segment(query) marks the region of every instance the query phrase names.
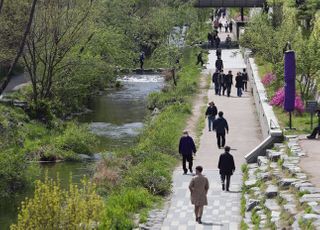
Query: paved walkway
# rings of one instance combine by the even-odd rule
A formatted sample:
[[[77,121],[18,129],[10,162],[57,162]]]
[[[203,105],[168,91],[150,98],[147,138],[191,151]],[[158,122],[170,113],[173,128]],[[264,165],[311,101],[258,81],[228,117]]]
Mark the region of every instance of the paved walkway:
[[[307,135],[300,135],[299,138],[299,143],[302,148],[302,150],[306,153],[306,157],[301,158],[300,165],[304,172],[308,174],[309,179],[315,186],[320,188],[320,180],[319,167],[318,162],[320,162],[320,138],[311,140],[307,139],[306,136],[310,134],[305,134]]]
[[[190,195],[188,185],[193,175],[182,175],[183,172],[181,166],[176,169],[173,176],[174,183],[173,190],[173,195],[168,213],[161,230],[176,229],[174,230],[199,229],[239,229],[239,225],[241,220],[240,211],[240,192],[242,175],[240,167],[244,162],[244,156],[263,140],[255,111],[253,99],[249,93],[245,93],[242,98],[236,97],[236,89],[233,88],[230,98],[215,95],[211,87],[208,91],[208,97],[209,101],[214,101],[217,107],[225,113],[225,117],[229,123],[230,129],[229,135],[227,135],[227,145],[231,146],[236,165],[236,171],[231,179],[230,192],[225,192],[221,190],[221,185],[217,168],[218,159],[222,150],[217,148],[215,132],[208,132],[207,123],[200,140],[200,145],[193,165],[202,165],[204,168],[204,174],[208,177],[210,185],[208,196],[209,205],[205,207],[202,225],[196,223],[190,199]],[[244,68],[244,62],[238,50],[222,50],[222,58],[224,61],[225,71],[232,70],[234,74],[238,71]],[[215,56],[215,50],[209,50],[209,60],[207,65],[207,69],[203,71],[203,77],[207,76],[210,72],[210,79],[214,70]]]

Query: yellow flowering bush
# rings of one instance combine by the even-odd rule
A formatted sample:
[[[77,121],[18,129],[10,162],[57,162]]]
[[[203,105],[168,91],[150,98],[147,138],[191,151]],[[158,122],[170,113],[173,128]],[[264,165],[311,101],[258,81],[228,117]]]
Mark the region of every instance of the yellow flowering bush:
[[[17,224],[11,225],[10,230],[37,230],[76,229],[97,229],[99,224],[101,210],[104,208],[104,203],[101,197],[96,192],[96,188],[94,184],[85,180],[82,181],[82,185],[80,186],[70,183],[69,189],[67,190],[62,189],[59,183],[50,179],[46,178],[44,182],[38,181],[36,183],[34,197],[30,199],[27,198],[22,204],[19,212]]]

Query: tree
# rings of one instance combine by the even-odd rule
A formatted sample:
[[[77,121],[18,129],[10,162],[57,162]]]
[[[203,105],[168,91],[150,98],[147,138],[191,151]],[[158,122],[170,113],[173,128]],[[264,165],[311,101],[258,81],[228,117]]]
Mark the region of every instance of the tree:
[[[32,3],[30,12],[28,22],[25,28],[24,32],[19,48],[15,57],[3,81],[0,86],[0,96],[10,82],[10,81],[13,70],[18,62],[23,52],[28,34],[29,34],[33,19],[35,11],[36,3],[37,5],[37,0],[33,0]]]
[[[25,51],[23,54],[23,61],[32,83],[32,99],[34,103],[36,111],[39,110],[43,101],[54,98],[53,86],[58,82],[59,78],[68,77],[69,71],[77,64],[73,59],[68,56],[73,50],[86,40],[90,35],[89,20],[93,5],[93,1],[80,0],[78,1],[69,0],[65,1],[47,0],[41,0],[37,6],[37,12],[28,37],[26,41]]]

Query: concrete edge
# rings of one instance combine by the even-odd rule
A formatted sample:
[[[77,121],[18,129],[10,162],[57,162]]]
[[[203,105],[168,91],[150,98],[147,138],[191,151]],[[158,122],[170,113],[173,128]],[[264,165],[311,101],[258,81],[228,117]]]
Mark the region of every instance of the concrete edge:
[[[283,133],[281,129],[277,118],[273,111],[272,107],[269,103],[267,96],[266,89],[262,83],[258,72],[258,68],[256,64],[254,59],[249,57],[250,53],[250,50],[245,50],[244,55],[245,64],[246,64],[249,81],[252,88],[252,93],[254,100],[258,117],[259,122],[261,127],[264,140],[254,149],[244,157],[248,163],[256,162],[258,156],[266,155],[266,149],[271,147],[275,143],[282,142],[284,138]]]

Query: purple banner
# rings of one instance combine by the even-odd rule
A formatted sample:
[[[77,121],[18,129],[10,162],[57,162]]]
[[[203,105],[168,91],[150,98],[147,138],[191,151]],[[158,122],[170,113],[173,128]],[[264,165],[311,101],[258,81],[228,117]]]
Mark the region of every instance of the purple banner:
[[[296,66],[295,55],[294,51],[290,50],[285,52],[284,61],[284,67],[285,87],[285,94],[284,107],[285,111],[290,112],[294,111],[295,105],[295,90],[296,70]]]

